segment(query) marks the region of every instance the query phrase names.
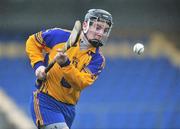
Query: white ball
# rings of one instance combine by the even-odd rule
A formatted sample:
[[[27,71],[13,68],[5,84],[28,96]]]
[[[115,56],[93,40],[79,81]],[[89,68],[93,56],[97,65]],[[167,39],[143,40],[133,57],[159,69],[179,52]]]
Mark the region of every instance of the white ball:
[[[141,55],[144,51],[144,45],[140,43],[136,43],[133,48],[134,53],[135,53],[139,55]]]

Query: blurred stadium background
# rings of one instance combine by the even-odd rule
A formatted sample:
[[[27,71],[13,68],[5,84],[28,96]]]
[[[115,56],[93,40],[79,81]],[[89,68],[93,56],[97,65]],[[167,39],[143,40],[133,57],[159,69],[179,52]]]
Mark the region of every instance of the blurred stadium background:
[[[180,44],[180,2],[177,0],[90,0],[73,0],[69,1],[65,0],[29,0],[1,0],[0,5],[0,97],[0,129],[34,129],[29,112],[29,101],[35,77],[25,53],[25,42],[28,36],[43,29],[57,27],[71,29],[76,19],[82,20],[87,10],[91,8],[102,8],[107,10],[112,13],[114,20],[114,25],[111,36],[107,44],[103,49],[106,59],[106,67],[98,79],[94,84],[83,91],[79,102],[77,105],[77,114],[72,128],[75,129],[179,129],[180,127]],[[142,42],[145,46],[145,52],[143,56],[136,56],[132,51],[132,47],[137,42]]]

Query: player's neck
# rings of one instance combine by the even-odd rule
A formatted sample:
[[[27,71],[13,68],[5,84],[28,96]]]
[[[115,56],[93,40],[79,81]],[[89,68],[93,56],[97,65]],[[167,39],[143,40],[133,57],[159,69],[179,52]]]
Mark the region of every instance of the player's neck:
[[[92,45],[90,44],[85,36],[82,36],[80,43],[80,50],[86,50],[92,47]]]

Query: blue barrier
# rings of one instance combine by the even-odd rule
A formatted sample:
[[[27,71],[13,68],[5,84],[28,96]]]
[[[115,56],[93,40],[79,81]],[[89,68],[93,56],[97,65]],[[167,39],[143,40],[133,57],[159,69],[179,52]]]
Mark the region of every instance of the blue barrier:
[[[154,128],[180,128],[180,109],[179,105],[180,99],[180,69],[176,67],[165,57],[160,57],[155,59],[151,58],[137,59],[133,58],[129,59],[123,58],[111,59],[107,58],[106,62],[106,66],[99,78],[92,86],[90,86],[83,91],[77,107],[77,116],[74,122],[73,128],[77,129],[81,128],[86,129],[105,129],[109,128],[116,129],[122,129],[126,128],[130,129],[141,128],[145,129]],[[29,107],[29,99],[32,90],[35,77],[27,59],[19,58],[21,59],[0,59],[0,65],[1,69],[0,76],[0,85],[15,101],[20,107],[28,113]]]

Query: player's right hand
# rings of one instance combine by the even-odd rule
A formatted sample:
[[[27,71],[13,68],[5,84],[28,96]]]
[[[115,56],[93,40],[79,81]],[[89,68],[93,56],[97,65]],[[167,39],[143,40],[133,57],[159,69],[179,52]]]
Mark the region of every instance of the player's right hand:
[[[61,49],[57,49],[57,54],[55,55],[55,59],[56,61],[60,66],[64,64],[65,63],[67,63],[65,62],[69,59],[68,58],[66,53],[63,53]]]
[[[45,80],[46,79],[45,66],[40,66],[36,69],[35,73],[36,77],[41,80]]]

